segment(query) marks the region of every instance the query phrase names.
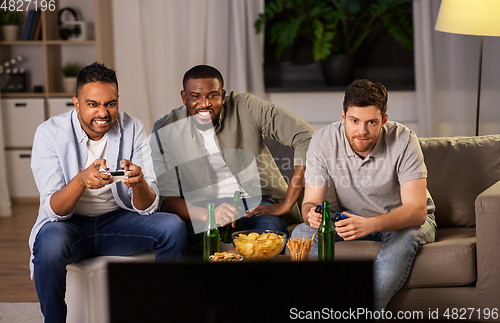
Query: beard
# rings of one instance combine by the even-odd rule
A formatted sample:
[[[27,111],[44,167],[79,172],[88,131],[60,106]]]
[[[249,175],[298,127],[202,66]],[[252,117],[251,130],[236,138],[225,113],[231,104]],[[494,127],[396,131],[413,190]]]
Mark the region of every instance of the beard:
[[[378,136],[374,137],[351,136],[350,136],[347,136],[348,141],[350,146],[353,150],[355,152],[359,154],[360,153],[365,153],[370,152],[377,142]],[[357,139],[363,139],[367,140],[362,142],[355,140]]]
[[[86,122],[80,115],[79,117],[80,121],[91,131],[96,134],[102,135],[109,131],[114,125],[117,122],[111,123],[111,121],[112,121],[110,117],[104,118],[94,118],[90,120],[90,123]],[[99,129],[99,127],[94,125],[94,120],[102,121],[106,121],[108,122],[107,126],[103,129]]]

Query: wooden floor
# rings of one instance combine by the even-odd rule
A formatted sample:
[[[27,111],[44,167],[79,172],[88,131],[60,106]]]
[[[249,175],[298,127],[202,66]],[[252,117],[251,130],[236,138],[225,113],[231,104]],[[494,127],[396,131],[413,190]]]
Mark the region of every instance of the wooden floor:
[[[0,302],[38,302],[34,282],[30,278],[29,264],[30,254],[28,243],[29,235],[37,217],[38,209],[38,203],[30,202],[17,202],[12,205],[13,216],[9,217],[0,217]]]

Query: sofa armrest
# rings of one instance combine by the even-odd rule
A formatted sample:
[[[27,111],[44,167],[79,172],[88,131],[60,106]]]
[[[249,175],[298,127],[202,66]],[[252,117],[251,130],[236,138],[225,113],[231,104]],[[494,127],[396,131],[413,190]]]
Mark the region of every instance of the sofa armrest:
[[[477,268],[477,283],[476,287],[478,300],[478,307],[491,309],[494,308],[500,309],[500,251],[500,180],[480,194],[475,201],[476,225]]]

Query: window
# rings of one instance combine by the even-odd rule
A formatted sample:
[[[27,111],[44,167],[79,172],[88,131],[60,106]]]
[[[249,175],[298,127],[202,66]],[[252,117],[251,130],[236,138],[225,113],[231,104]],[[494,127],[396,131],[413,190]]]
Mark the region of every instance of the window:
[[[271,42],[273,26],[289,20],[298,14],[291,9],[284,9],[265,21],[265,60],[264,69],[266,92],[275,92],[344,91],[348,82],[329,84],[325,81],[322,70],[322,61],[313,59],[313,42],[303,35],[297,36],[295,42],[284,49],[280,61],[276,57],[277,44]],[[414,71],[414,56],[412,48],[405,49],[397,42],[381,22],[365,40],[356,52],[352,55],[352,72],[350,80],[364,78],[384,84],[388,90],[415,90]],[[411,47],[413,43],[412,16],[412,1],[394,0],[394,3],[398,2],[400,12],[394,15],[400,18],[404,16],[411,32],[408,36]],[[311,6],[304,11],[311,13],[318,5],[328,6],[331,1],[317,0],[288,0],[287,2],[296,2],[304,6]],[[356,3],[362,6],[371,2],[367,0],[345,0],[344,3]],[[285,2],[279,0],[266,0],[266,7],[272,3]],[[287,29],[283,33],[283,37],[290,37]],[[301,24],[302,31],[307,28]]]

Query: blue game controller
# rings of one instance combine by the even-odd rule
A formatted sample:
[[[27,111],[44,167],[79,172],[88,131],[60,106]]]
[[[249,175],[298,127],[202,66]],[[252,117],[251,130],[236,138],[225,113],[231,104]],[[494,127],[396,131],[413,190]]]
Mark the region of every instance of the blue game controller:
[[[335,222],[336,222],[343,219],[347,219],[347,217],[343,214],[339,212],[334,211],[333,214],[332,221]],[[323,212],[323,207],[322,205],[318,205],[315,210],[316,213],[318,213],[322,214]]]

